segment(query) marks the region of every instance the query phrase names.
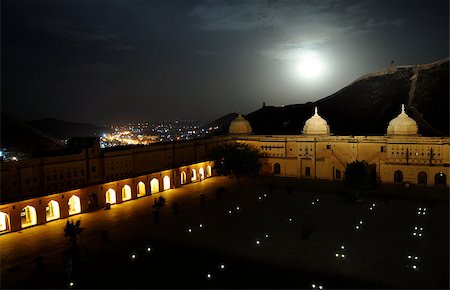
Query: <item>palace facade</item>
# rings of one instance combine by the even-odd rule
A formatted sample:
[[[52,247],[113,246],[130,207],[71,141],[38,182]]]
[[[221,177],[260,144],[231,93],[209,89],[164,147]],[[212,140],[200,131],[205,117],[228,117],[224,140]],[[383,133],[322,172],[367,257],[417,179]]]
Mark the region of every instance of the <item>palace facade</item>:
[[[342,180],[347,163],[357,160],[363,160],[376,165],[377,178],[384,183],[419,184],[426,186],[449,186],[450,137],[424,137],[419,135],[416,122],[408,116],[403,106],[401,113],[389,123],[386,136],[335,136],[331,134],[330,126],[318,113],[317,109],[312,117],[305,122],[301,135],[253,135],[250,123],[240,115],[230,124],[229,135],[199,140],[155,144],[131,147],[100,149],[98,138],[75,138],[69,141],[67,152],[55,152],[54,156],[45,156],[14,162],[3,162],[1,169],[0,233],[14,231],[104,207],[107,204],[117,204],[194,182],[199,182],[214,175],[213,165],[207,155],[217,146],[226,142],[248,143],[261,151],[261,174],[331,180]]]

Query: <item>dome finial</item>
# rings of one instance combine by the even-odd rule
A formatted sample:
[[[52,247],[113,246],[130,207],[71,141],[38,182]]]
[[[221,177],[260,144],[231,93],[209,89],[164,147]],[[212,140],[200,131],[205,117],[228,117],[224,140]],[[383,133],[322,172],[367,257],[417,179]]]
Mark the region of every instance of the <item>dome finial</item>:
[[[402,107],[402,113],[405,113],[405,106],[403,103],[401,109]]]
[[[315,115],[319,114],[318,113],[318,109],[316,105],[315,107]]]

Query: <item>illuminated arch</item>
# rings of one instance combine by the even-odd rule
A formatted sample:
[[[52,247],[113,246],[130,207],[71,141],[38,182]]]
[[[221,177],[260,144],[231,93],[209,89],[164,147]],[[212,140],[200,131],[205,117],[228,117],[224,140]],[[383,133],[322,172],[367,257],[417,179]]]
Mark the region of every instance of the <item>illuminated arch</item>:
[[[395,170],[394,177],[394,182],[397,183],[402,183],[403,181],[403,175],[402,171],[398,170],[396,172]]]
[[[435,174],[435,185],[446,185],[446,175],[442,172],[440,172]]]
[[[141,181],[140,181],[137,186],[137,197],[141,197],[146,195],[146,190],[145,183]]]
[[[71,195],[73,196],[69,199],[68,204],[69,211],[69,215],[72,215],[77,214],[81,212],[81,203],[80,198],[76,195]]]
[[[110,188],[110,189],[107,190],[105,194],[105,199],[106,203],[113,204],[117,203],[116,202],[116,194],[115,190]]]
[[[206,168],[206,177],[211,177],[212,173],[211,172],[211,167],[209,164]]]
[[[197,173],[195,169],[192,169],[191,172],[191,182],[193,182],[197,180]]]
[[[37,224],[37,216],[35,208],[32,206],[27,206],[23,208],[21,212],[21,224],[22,228],[23,228],[35,225]]]
[[[5,232],[10,230],[10,228],[9,215],[7,213],[1,212],[0,213],[0,232]]]
[[[159,180],[157,178],[153,178],[150,183],[151,192],[152,194],[155,193],[159,192]]]
[[[131,187],[129,185],[125,185],[122,189],[122,201],[126,201],[131,199]]]
[[[170,178],[169,176],[165,176],[163,179],[163,190],[167,190],[170,189]]]
[[[427,176],[426,172],[425,172],[422,171],[418,173],[418,184],[427,184]]]
[[[187,180],[186,176],[186,173],[183,171],[181,171],[181,183],[182,185],[186,183],[186,178]]]
[[[199,170],[199,174],[200,180],[206,179],[205,178],[204,169],[201,167]]]
[[[60,218],[60,209],[58,201],[52,200],[47,204],[46,209],[46,221],[48,221],[55,220]]]

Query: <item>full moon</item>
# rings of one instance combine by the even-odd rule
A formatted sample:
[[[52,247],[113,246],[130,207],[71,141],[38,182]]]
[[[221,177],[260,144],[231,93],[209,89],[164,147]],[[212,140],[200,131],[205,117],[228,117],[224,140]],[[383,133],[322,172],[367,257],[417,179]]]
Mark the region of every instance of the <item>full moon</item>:
[[[316,79],[323,74],[323,69],[324,65],[320,58],[320,56],[317,52],[313,51],[305,51],[300,55],[299,60],[296,66],[296,71],[302,78],[311,80]]]

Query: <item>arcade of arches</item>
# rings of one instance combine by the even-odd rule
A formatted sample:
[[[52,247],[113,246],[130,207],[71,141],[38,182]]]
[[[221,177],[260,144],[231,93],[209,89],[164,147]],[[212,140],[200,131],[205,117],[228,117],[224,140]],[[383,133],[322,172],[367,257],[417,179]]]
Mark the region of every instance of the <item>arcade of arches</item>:
[[[187,167],[179,171],[180,180],[173,184],[168,170],[161,174],[159,178],[154,177],[149,180],[149,191],[147,188],[145,180],[140,176],[136,181],[138,183],[128,182],[117,188],[106,187],[104,191],[97,191],[88,188],[77,190],[77,194],[64,192],[48,200],[41,204],[39,198],[31,199],[27,205],[22,205],[16,214],[11,214],[12,207],[20,204],[14,203],[1,205],[0,210],[0,233],[6,233],[12,231],[17,231],[21,229],[75,215],[83,212],[97,209],[107,203],[114,204],[150,194],[161,192],[160,188],[164,191],[188,183],[188,174],[185,172],[192,172],[191,180],[195,181],[199,181],[212,176],[211,167],[206,164],[202,166]],[[117,200],[118,196],[116,190],[120,190],[122,199]],[[133,198],[133,184],[135,184],[136,195]],[[69,199],[63,199],[66,193]],[[62,204],[66,200],[67,207]],[[83,208],[82,204],[86,204],[86,209]],[[43,217],[39,217],[42,213]]]

